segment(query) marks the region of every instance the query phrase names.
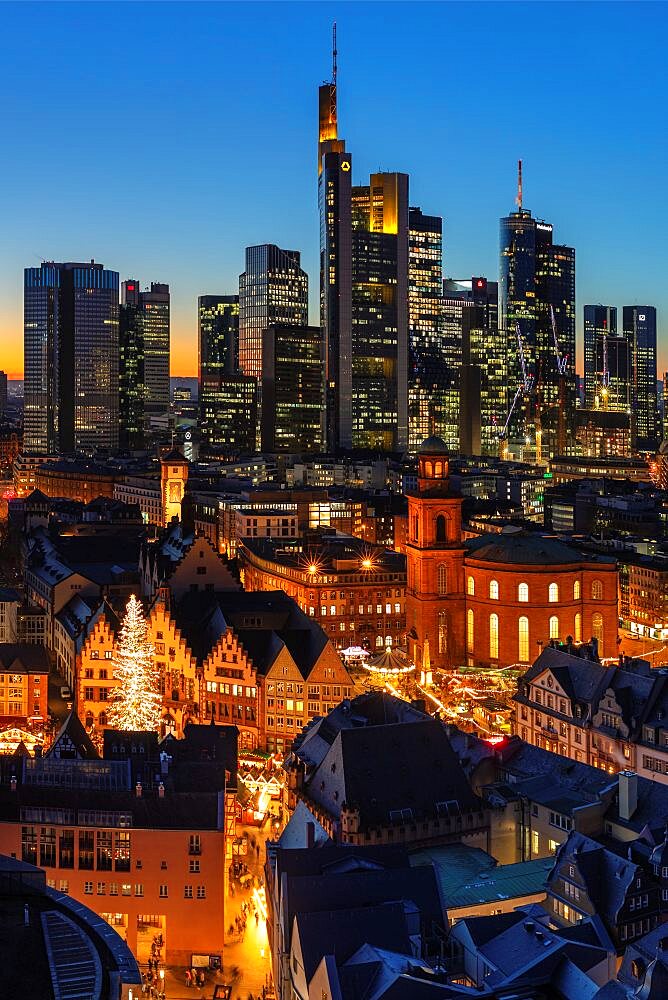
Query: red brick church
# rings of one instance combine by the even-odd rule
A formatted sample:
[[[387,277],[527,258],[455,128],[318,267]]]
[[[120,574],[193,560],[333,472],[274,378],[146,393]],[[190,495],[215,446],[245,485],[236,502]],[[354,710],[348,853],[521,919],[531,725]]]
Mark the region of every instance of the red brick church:
[[[449,462],[446,446],[440,438],[432,436],[425,441],[419,451],[417,489],[408,494],[406,621],[409,652],[419,669],[428,659],[432,667],[451,668],[465,664],[499,666],[530,664],[551,638],[565,641],[569,635],[576,644],[596,639],[600,657],[617,656],[617,567],[614,558],[587,555],[557,538],[513,528],[462,541],[462,497],[454,491],[449,478]]]

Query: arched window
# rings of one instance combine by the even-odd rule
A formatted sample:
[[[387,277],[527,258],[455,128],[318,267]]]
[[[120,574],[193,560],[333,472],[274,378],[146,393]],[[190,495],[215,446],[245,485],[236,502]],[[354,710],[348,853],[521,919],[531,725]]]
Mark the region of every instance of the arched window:
[[[381,635],[377,635],[379,636],[376,636],[375,644],[377,648],[382,648],[383,644],[383,638]]]
[[[447,568],[445,564],[441,564],[438,566],[437,577],[437,584],[439,597],[447,594]]]
[[[439,461],[434,463],[434,478],[442,478],[443,474],[443,469],[442,462]]]
[[[385,639],[385,643],[386,647],[391,647],[393,642],[392,637],[391,635],[386,635]]]
[[[446,542],[447,538],[446,527],[446,520],[443,514],[437,516],[436,521],[436,542]]]
[[[581,596],[581,585],[579,580],[575,580],[573,587],[573,600],[580,600]]]
[[[467,614],[467,653],[473,653],[474,649],[474,613],[472,609],[468,609]]]
[[[598,640],[598,652],[599,656],[603,655],[603,616],[599,613],[597,613],[592,616],[592,637]]]
[[[550,639],[559,639],[559,620],[557,616],[551,616],[549,620],[549,635]]]
[[[440,611],[438,615],[438,651],[440,655],[444,655],[447,651],[447,634],[448,630],[447,621],[447,615],[445,611]]]
[[[489,655],[491,660],[497,660],[499,647],[498,641],[499,637],[498,631],[499,627],[499,619],[497,614],[491,614],[489,621]]]
[[[582,642],[582,617],[580,613],[576,613],[574,623],[574,640],[579,643]]]
[[[529,619],[525,616],[520,616],[518,623],[518,658],[521,663],[529,663]]]
[[[559,589],[557,583],[551,583],[549,586],[548,595],[548,599],[550,603],[557,603],[559,600]]]
[[[492,579],[489,584],[489,598],[491,599],[498,600],[499,596],[499,588],[498,581]]]
[[[601,580],[593,580],[591,588],[591,593],[592,599],[597,600],[601,600],[603,597],[603,586]]]
[[[467,593],[470,597],[475,595],[475,582],[473,577],[469,576],[467,580]]]
[[[518,587],[518,601],[525,603],[529,601],[529,588],[527,583],[520,583]]]

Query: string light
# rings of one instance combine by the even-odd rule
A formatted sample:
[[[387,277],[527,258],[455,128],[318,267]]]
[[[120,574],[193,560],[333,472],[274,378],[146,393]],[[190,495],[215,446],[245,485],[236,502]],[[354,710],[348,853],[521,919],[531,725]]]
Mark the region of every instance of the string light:
[[[161,696],[159,690],[159,675],[154,659],[154,648],[148,637],[147,624],[139,601],[132,595],[127,605],[117,648],[112,661],[113,674],[116,684],[111,696],[111,703],[108,714],[110,727],[125,731],[158,731],[161,713]]]

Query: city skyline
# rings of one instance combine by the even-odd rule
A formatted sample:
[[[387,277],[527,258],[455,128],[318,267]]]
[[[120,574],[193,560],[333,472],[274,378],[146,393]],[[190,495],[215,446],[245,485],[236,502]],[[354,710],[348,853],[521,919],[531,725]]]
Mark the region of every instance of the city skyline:
[[[411,178],[411,204],[444,218],[444,271],[449,277],[498,276],[498,219],[514,209],[516,159],[525,164],[524,203],[538,219],[548,219],[578,255],[577,289],[578,369],[582,373],[582,313],[587,303],[656,304],[659,324],[659,374],[668,362],[662,329],[668,298],[662,284],[661,235],[667,221],[665,204],[650,195],[659,185],[666,140],[654,128],[654,108],[666,90],[663,79],[651,69],[660,59],[658,22],[667,18],[660,5],[393,5],[393,18],[377,23],[373,5],[262,5],[262,17],[250,18],[244,5],[173,5],[161,8],[159,21],[150,5],[132,5],[133,32],[126,32],[127,5],[102,4],[94,6],[5,5],[8,41],[31,19],[31,59],[2,41],[6,145],[15,152],[5,164],[5,239],[0,254],[0,368],[20,377],[23,346],[22,269],[44,260],[94,260],[142,283],[168,282],[172,293],[172,375],[195,376],[197,369],[197,296],[205,294],[236,294],[246,246],[270,242],[299,249],[311,285],[309,322],[317,321],[318,230],[313,163],[317,134],[317,85],[330,75],[330,23],[336,18],[339,32],[339,118],[341,131],[355,155],[355,184],[378,169],[407,171]],[[437,59],[419,58],[419,73],[410,71],[410,51],[398,52],[399,40],[434,39],[440,30],[444,42]],[[529,81],[503,48],[519,32],[538,56],[536,77]],[[61,113],[36,131],[46,90],[58,80]],[[654,29],[638,48],[626,44],[634,28],[650,10]],[[62,141],[63,115],[87,123]],[[625,62],[624,78],[603,72],[616,60]],[[475,47],[448,43],[474,31]],[[109,121],[118,131],[118,148],[109,150]],[[614,143],[624,124],[624,147]]]

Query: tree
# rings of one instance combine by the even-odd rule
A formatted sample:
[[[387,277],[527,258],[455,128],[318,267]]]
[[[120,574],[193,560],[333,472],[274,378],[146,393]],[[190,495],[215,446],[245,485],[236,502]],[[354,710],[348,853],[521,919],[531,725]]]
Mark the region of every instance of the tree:
[[[127,604],[116,652],[113,658],[113,674],[116,684],[111,696],[111,703],[108,714],[109,723],[112,728],[127,731],[158,731],[160,722],[162,701],[159,689],[159,673],[154,662],[154,648],[148,637],[147,625],[140,603],[133,594]]]

